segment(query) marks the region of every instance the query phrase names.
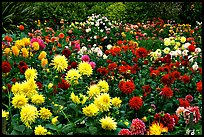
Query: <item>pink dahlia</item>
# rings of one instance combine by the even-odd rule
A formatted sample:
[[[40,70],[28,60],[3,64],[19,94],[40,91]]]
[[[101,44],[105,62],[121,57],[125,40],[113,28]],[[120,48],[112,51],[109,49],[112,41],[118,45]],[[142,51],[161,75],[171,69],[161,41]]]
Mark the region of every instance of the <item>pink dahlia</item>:
[[[121,129],[119,133],[117,134],[120,135],[131,135],[133,133],[128,129]]]
[[[146,128],[145,123],[141,120],[137,118],[135,119],[134,120],[133,118],[132,123],[130,127],[130,131],[132,132],[132,135],[144,135],[144,133],[146,130]]]
[[[82,55],[81,60],[85,62],[89,62],[90,60],[89,56],[87,55]]]

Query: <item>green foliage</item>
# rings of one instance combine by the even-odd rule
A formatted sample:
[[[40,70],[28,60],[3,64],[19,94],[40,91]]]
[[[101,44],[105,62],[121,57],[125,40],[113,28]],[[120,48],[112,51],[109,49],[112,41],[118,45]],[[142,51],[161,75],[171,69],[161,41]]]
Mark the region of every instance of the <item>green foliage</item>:
[[[126,14],[126,6],[127,5],[123,4],[123,2],[117,2],[111,5],[106,8],[107,12],[105,15],[111,20],[116,21],[122,21],[124,17]]]
[[[36,7],[34,7],[32,3],[26,2],[2,2],[2,21],[3,33],[7,32],[8,33],[12,33],[14,32],[12,31],[17,29],[17,25],[22,22],[28,22],[28,20],[36,13],[34,12]]]

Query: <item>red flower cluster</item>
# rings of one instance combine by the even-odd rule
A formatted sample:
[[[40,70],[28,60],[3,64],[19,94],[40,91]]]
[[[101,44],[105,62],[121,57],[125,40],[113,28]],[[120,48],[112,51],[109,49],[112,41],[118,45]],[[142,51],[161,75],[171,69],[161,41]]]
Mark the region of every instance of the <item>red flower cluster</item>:
[[[36,83],[38,87],[38,89],[42,89],[42,87],[43,87],[41,82],[36,82]]]
[[[173,71],[171,74],[172,78],[177,79],[179,79],[181,75],[181,73],[177,71]]]
[[[2,64],[2,71],[3,73],[7,73],[10,72],[11,68],[11,66],[9,62],[5,61],[3,61]]]
[[[160,75],[160,71],[158,70],[152,70],[150,73],[150,75],[151,77]]]
[[[163,127],[168,127],[169,132],[170,131],[173,131],[175,124],[176,123],[174,117],[176,116],[172,116],[168,113],[167,113],[162,116],[161,114],[157,113],[156,113],[154,117],[154,121],[160,122],[159,121],[165,126]]]
[[[163,97],[171,98],[173,95],[173,91],[171,90],[172,89],[166,86],[165,85],[163,89],[162,87],[162,92],[161,90],[160,95],[165,96]]]
[[[188,46],[188,50],[191,52],[194,52],[195,50],[195,46],[192,44]]]
[[[125,81],[127,82],[121,81],[118,86],[121,91],[126,94],[130,94],[131,93],[135,90],[135,86],[133,82],[131,81]]]
[[[185,100],[189,101],[187,102],[192,102],[193,100],[193,96],[189,94],[190,95],[186,95]]]
[[[200,81],[196,83],[196,88],[198,92],[202,93],[202,81]]]
[[[141,97],[135,96],[136,97],[132,97],[129,101],[129,106],[133,109],[138,110],[142,107],[143,103],[143,101]]]
[[[61,82],[58,83],[58,88],[65,90],[66,90],[71,86],[66,80],[62,79],[61,78]]]

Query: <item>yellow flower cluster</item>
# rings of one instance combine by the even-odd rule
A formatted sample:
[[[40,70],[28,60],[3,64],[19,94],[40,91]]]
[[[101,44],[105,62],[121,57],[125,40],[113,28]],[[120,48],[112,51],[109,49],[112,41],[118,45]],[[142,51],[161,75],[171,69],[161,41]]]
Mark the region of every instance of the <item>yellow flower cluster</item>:
[[[57,116],[53,118],[52,117],[52,121],[51,119],[53,125],[56,125],[57,121],[58,122],[57,118],[59,117]]]
[[[9,112],[5,111],[2,109],[2,117],[3,117],[7,118],[5,119],[8,120],[9,114]]]
[[[104,112],[105,111],[109,111],[109,108],[111,108],[111,99],[109,94],[107,93],[101,93],[101,94],[96,96],[94,99],[94,103],[99,109],[99,111]]]
[[[45,99],[46,98],[42,95],[36,94],[31,97],[31,102],[37,105],[39,105],[43,103],[44,103]]]
[[[168,132],[168,127],[164,127],[162,123],[153,122],[149,128],[148,132],[147,130],[147,135],[162,135],[162,132]]]
[[[39,111],[40,117],[40,118],[44,120],[49,119],[52,115],[52,114],[48,108],[47,110],[44,106],[43,108],[41,107]]]
[[[26,79],[27,80],[32,79],[36,79],[37,77],[37,70],[32,68],[28,68],[25,72],[24,74]]]
[[[19,108],[19,109],[26,105],[28,101],[28,97],[27,99],[26,96],[23,94],[18,94],[14,96],[12,102],[12,103],[14,107],[15,108]]]
[[[36,127],[35,126],[34,134],[37,135],[50,135],[51,133],[47,131],[48,130],[43,127],[44,126],[39,125]]]
[[[72,92],[70,98],[74,103],[79,104],[81,103],[83,105],[86,101],[86,100],[89,98],[84,95],[80,93],[79,96],[77,96],[73,93],[75,92]]]
[[[108,92],[109,91],[109,87],[108,83],[104,80],[100,80],[97,85],[98,85],[99,89],[100,87],[101,92]]]
[[[114,107],[120,107],[122,102],[122,100],[120,100],[120,97],[115,97],[113,98],[112,98],[111,102]]]

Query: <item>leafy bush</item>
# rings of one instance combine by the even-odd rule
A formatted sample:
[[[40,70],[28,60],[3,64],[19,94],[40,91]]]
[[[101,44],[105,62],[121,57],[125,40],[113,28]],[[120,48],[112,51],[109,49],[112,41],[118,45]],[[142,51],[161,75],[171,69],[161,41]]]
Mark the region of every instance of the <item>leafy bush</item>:
[[[119,21],[123,20],[123,19],[126,14],[126,5],[121,2],[117,2],[111,5],[106,8],[107,12],[105,15],[110,19],[115,21]]]

